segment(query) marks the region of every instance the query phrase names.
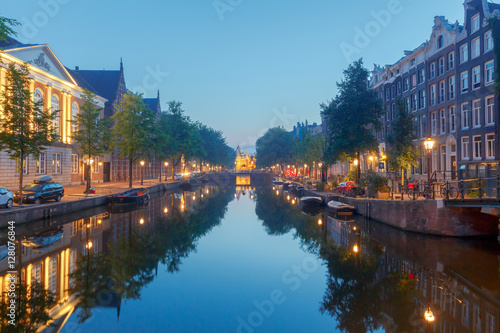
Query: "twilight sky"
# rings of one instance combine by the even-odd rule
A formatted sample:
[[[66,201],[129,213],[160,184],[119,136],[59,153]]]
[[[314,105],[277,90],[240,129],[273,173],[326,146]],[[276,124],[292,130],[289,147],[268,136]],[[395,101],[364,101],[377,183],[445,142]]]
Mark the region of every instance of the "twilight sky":
[[[153,98],[159,88],[163,110],[168,100],[179,100],[190,117],[222,131],[232,146],[241,145],[252,151],[255,140],[270,127],[283,126],[290,130],[297,121],[320,122],[319,103],[329,100],[337,93],[335,82],[340,80],[342,72],[350,62],[360,57],[364,58],[365,66],[371,70],[374,64],[391,64],[401,58],[404,50],[414,49],[431,36],[434,15],[444,15],[451,22],[459,21],[463,25],[463,0],[334,0],[299,1],[251,0],[199,0],[195,1],[175,0],[112,1],[94,0],[3,0],[0,15],[16,19],[24,25],[18,29],[18,39],[25,43],[48,44],[66,67],[83,69],[119,69],[120,56],[123,58],[127,88]],[[365,31],[364,39],[359,31]]]

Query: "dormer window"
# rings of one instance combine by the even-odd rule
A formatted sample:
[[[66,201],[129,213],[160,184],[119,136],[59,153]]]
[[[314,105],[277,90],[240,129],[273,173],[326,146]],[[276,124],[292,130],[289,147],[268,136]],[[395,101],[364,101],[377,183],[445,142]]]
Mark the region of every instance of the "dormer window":
[[[412,59],[411,61],[411,65],[414,66],[416,63],[416,59]]]
[[[439,36],[437,42],[437,48],[439,49],[443,47],[443,36]]]
[[[478,15],[473,16],[471,20],[471,33],[473,33],[479,30],[480,28],[480,14],[476,14]]]

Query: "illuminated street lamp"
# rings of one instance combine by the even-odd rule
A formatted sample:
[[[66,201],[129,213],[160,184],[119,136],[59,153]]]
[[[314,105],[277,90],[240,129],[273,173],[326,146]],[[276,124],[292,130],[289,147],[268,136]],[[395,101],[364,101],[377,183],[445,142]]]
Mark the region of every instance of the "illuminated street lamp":
[[[353,247],[353,251],[354,253],[358,253],[359,252],[359,248],[357,244],[356,243]]]
[[[144,181],[143,183],[144,177],[144,169],[145,161],[143,160],[140,161],[141,169],[141,185],[143,185]]]
[[[428,159],[427,164],[428,182],[430,185],[431,181],[431,153],[433,149],[435,142],[432,138],[428,137],[424,142],[424,146],[427,151]]]
[[[165,172],[165,181],[167,181],[167,172],[168,162],[164,162],[165,168],[166,169]],[[161,183],[161,164],[160,167],[160,175],[159,180]]]
[[[427,323],[431,323],[435,321],[435,317],[430,307],[431,306],[427,306],[425,311],[424,314],[424,318]]]

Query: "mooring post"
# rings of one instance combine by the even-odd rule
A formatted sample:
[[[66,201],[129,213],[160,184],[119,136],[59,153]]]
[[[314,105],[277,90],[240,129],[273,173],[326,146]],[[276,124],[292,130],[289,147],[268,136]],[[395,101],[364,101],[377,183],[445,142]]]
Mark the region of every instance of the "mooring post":
[[[478,198],[481,199],[482,199],[481,181],[481,177],[478,177]]]
[[[460,187],[461,199],[464,199],[464,181],[462,178],[460,181]]]

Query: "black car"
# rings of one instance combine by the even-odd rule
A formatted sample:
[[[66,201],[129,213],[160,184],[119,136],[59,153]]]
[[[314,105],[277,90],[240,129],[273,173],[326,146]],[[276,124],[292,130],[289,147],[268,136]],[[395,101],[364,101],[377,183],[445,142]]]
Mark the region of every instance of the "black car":
[[[22,188],[23,198],[23,202],[28,203],[32,203],[39,204],[46,201],[50,200],[54,200],[58,203],[64,195],[64,187],[59,183],[49,182],[51,183],[41,182],[36,182],[31,184],[26,185]],[[19,192],[16,192],[14,198],[14,202],[19,202]]]

